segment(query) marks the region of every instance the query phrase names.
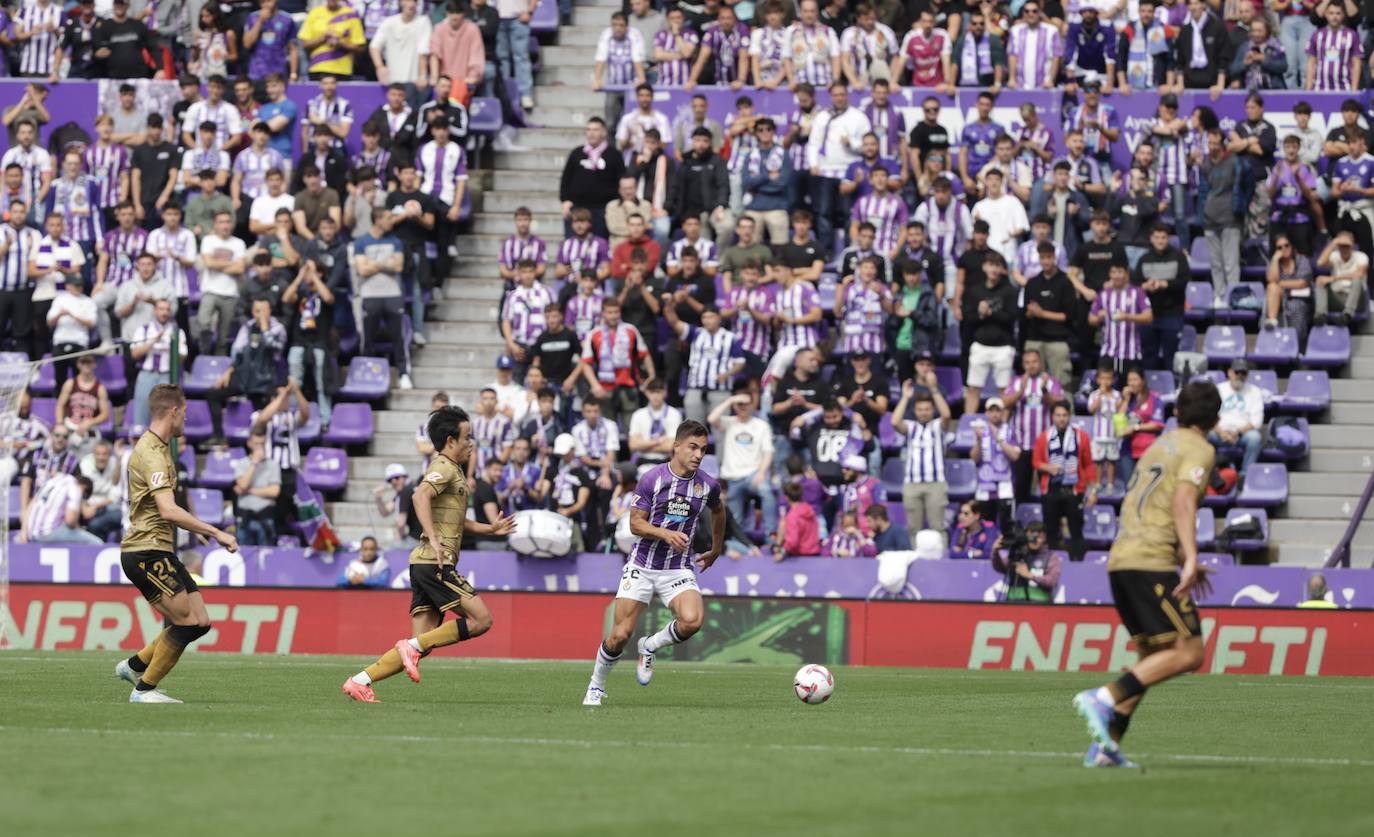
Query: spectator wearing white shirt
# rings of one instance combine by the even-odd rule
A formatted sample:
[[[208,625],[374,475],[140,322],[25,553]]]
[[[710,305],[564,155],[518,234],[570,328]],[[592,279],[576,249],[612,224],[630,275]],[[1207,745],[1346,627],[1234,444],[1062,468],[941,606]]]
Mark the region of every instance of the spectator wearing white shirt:
[[[86,294],[82,277],[78,274],[65,276],[63,291],[56,294],[46,316],[46,323],[52,334],[53,353],[55,357],[90,349],[91,339],[90,335],[97,322],[98,310],[95,301]],[[66,381],[75,361],[70,359],[54,361],[56,381],[59,387]]]
[[[1015,263],[1019,237],[1028,231],[1029,224],[1024,205],[1015,196],[1004,192],[1004,176],[1000,170],[994,168],[986,171],[984,176],[987,196],[975,204],[972,211],[973,220],[984,220],[989,224],[988,246],[999,253],[1010,264]]]
[[[229,334],[239,299],[239,281],[246,269],[246,244],[232,234],[234,219],[232,212],[222,211],[215,215],[212,233],[203,237],[200,250],[202,263],[201,282],[202,295],[196,321],[202,351],[208,354],[226,354]]]
[[[817,227],[817,241],[824,250],[830,250],[834,243],[833,219],[839,184],[845,177],[850,164],[861,159],[861,148],[863,136],[871,132],[870,120],[861,110],[850,108],[848,86],[843,82],[835,82],[830,87],[832,106],[816,115],[812,123],[810,136],[806,148],[806,162],[810,172],[810,194]]]
[[[647,130],[657,130],[660,136],[669,136],[673,130],[667,115],[653,108],[654,92],[650,85],[642,83],[635,88],[636,108],[623,114],[616,125],[615,140],[618,148],[623,152],[631,152],[638,154],[644,150],[644,138]]]
[[[63,473],[52,475],[38,491],[28,507],[25,523],[24,540],[36,543],[54,543],[99,545],[103,542],[91,533],[80,528],[82,504],[91,487],[89,480]]]
[[[120,321],[121,330],[120,337],[127,341],[132,341],[140,328],[154,318],[156,302],[166,300],[173,316],[177,309],[175,292],[169,280],[158,271],[158,258],[147,251],[139,255],[136,261],[134,278],[121,285],[115,301],[114,310]]]
[[[596,49],[592,90],[606,90],[605,103],[605,113],[608,124],[617,124],[624,108],[625,90],[632,85],[640,85],[646,82],[645,69],[646,54],[644,38],[637,29],[629,28],[627,14],[616,11],[611,18],[611,25],[601,32]]]
[[[732,397],[714,408],[708,417],[708,424],[720,434],[718,445],[720,469],[719,478],[726,491],[726,503],[731,515],[747,529],[753,528],[744,524],[753,518],[745,513],[750,498],[757,500],[763,515],[763,530],[766,536],[773,534],[777,528],[776,497],[770,479],[774,454],[773,433],[768,422],[756,414],[756,402],[747,380],[735,383]]]
[[[153,312],[152,318],[140,325],[130,339],[130,353],[139,370],[135,384],[134,395],[130,405],[133,411],[134,425],[147,426],[150,420],[150,413],[147,403],[148,396],[157,384],[171,383],[172,359],[172,339],[177,339],[178,364],[184,364],[188,349],[185,332],[177,326],[173,318],[171,299],[157,298],[152,304]]]
[[[65,220],[61,214],[54,213],[47,216],[45,223],[46,234],[40,241],[29,262],[29,275],[35,278],[31,297],[32,331],[31,357],[39,357],[52,347],[48,316],[60,285],[69,277],[80,278],[86,261],[83,249],[78,243],[67,237]]]
[[[1329,269],[1329,275],[1318,276],[1315,300],[1315,323],[1329,322],[1347,326],[1357,312],[1368,287],[1369,256],[1355,248],[1355,237],[1348,229],[1338,234],[1318,257],[1318,268]],[[1341,312],[1333,316],[1328,314],[1332,301],[1342,307]]]
[[[376,72],[378,82],[383,85],[397,83],[405,85],[407,101],[416,109],[427,96],[429,81],[429,56],[432,33],[432,23],[428,16],[417,14],[418,0],[399,0],[399,13],[384,19],[371,39],[369,50]]]
[[[286,192],[286,182],[284,172],[279,169],[273,169],[266,174],[266,193],[253,198],[248,217],[248,227],[253,236],[260,236],[273,232],[276,226],[276,215],[282,208],[293,212],[295,208],[295,196]]]
[[[649,405],[636,410],[631,417],[628,430],[628,446],[641,469],[665,462],[670,458],[677,428],[683,419],[682,413],[666,402],[666,386],[662,380],[657,378],[647,383],[645,390]]]
[[[192,133],[208,121],[216,126],[214,138],[214,147],[230,153],[242,144],[246,138],[238,109],[234,104],[224,99],[228,81],[223,76],[213,75],[206,82],[207,97],[194,103],[185,111],[181,128],[183,145],[189,148],[195,145]]]
[[[81,518],[84,522],[84,528],[102,542],[106,541],[110,535],[120,530],[122,521],[121,505],[122,499],[121,470],[109,442],[103,439],[96,442],[91,452],[82,458],[78,466],[80,475],[91,482],[90,495],[82,505]]]
[[[1262,438],[1261,429],[1264,425],[1264,397],[1262,391],[1255,385],[1248,383],[1249,363],[1240,357],[1232,362],[1227,372],[1228,384],[1219,388],[1222,400],[1218,423],[1208,435],[1208,441],[1215,446],[1243,446],[1243,455],[1239,475],[1243,479],[1251,466],[1258,458],[1262,448]]]

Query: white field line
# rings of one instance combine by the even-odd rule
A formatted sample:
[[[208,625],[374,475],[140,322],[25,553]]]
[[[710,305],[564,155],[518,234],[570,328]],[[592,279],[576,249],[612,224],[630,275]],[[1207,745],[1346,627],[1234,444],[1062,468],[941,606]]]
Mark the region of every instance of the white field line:
[[[1055,760],[1081,758],[1081,752],[843,745],[739,744],[704,742],[670,742],[658,741],[647,746],[678,749],[718,749],[722,747],[748,751],[812,752],[832,754],[869,754],[934,758],[1042,759]],[[31,732],[92,737],[107,736],[197,738],[216,738],[275,742],[327,740],[358,741],[360,736],[319,734],[287,735],[254,732],[129,729],[114,728],[26,727],[0,725],[0,732],[26,733]],[[455,737],[369,734],[362,737],[370,741],[434,744],[478,743],[518,747],[555,747],[590,750],[646,746],[644,741],[602,740],[464,735]],[[1374,760],[1364,759],[1254,755],[1192,754],[1139,754],[1135,756],[1169,762],[1226,765],[1273,765],[1319,767],[1374,767]]]

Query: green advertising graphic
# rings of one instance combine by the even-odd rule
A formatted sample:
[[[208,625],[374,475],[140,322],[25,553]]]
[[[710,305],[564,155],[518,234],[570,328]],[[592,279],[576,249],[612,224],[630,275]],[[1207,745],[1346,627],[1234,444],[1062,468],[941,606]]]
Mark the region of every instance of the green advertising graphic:
[[[790,664],[817,663],[840,665],[847,663],[847,612],[839,605],[822,601],[769,600],[712,597],[705,600],[705,623],[701,632],[687,643],[662,649],[658,655],[664,659],[721,663]],[[632,651],[638,637],[650,635],[664,628],[673,618],[671,612],[658,606],[647,609],[629,646]],[[613,617],[613,602],[606,611],[606,627],[610,627]]]

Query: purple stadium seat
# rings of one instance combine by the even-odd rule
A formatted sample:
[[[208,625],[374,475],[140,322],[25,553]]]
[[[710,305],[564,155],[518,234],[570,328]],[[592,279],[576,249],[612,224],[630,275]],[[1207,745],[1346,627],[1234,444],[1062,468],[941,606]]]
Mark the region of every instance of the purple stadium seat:
[[[1042,506],[1038,503],[1018,503],[1015,509],[1014,518],[1016,522],[1024,527],[1033,522],[1044,522]]]
[[[1280,392],[1277,373],[1271,369],[1252,369],[1248,376],[1248,382],[1260,389],[1264,394],[1266,408],[1278,399]]]
[[[237,461],[246,458],[246,453],[241,447],[217,448],[206,454],[204,461],[204,468],[197,483],[204,487],[226,491],[231,488],[235,479],[234,469]]]
[[[966,414],[960,417],[954,440],[949,447],[950,452],[967,457],[972,449],[974,438],[973,421],[978,420],[985,420],[982,414]]]
[[[97,378],[105,387],[111,399],[120,400],[129,389],[122,356],[114,353],[114,355],[103,355],[98,358],[96,373]]]
[[[1085,551],[1083,561],[1085,564],[1104,565],[1108,562],[1110,555],[1110,551],[1093,550]]]
[[[882,468],[880,479],[888,495],[895,497],[901,497],[902,487],[904,483],[904,462],[899,458],[892,458],[884,461]],[[948,477],[948,468],[950,460],[946,460],[946,465]]]
[[[1215,543],[1216,526],[1214,513],[1212,509],[1203,506],[1196,512],[1197,530],[1197,545],[1200,550],[1210,547]]]
[[[1331,388],[1328,374],[1320,369],[1310,371],[1296,371],[1289,378],[1287,388],[1279,404],[1279,410],[1288,413],[1317,413],[1326,410],[1331,400]]]
[[[894,527],[900,531],[904,531],[908,529],[908,524],[905,507],[901,502],[887,502],[884,505],[888,512],[889,518]]]
[[[178,458],[183,469],[186,475],[186,479],[189,484],[197,484],[197,464],[194,446],[187,445],[179,448],[178,453]]]
[[[948,495],[950,499],[960,501],[971,499],[975,494],[977,479],[977,466],[971,460],[961,459],[945,459],[945,475],[948,488]]]
[[[1218,323],[1252,324],[1258,321],[1261,313],[1259,309],[1248,309],[1229,307],[1214,312],[1214,318]],[[1265,297],[1263,282],[1242,281],[1229,286],[1226,293],[1227,300],[1231,300],[1232,292],[1239,286],[1248,286],[1253,294],[1255,299],[1263,301]]]
[[[1253,348],[1248,354],[1248,358],[1251,363],[1269,366],[1291,367],[1297,363],[1299,343],[1296,328],[1285,327],[1271,330],[1261,330],[1258,334]]]
[[[40,419],[47,424],[50,428],[55,424],[56,406],[56,399],[48,397],[35,397],[31,399],[30,414],[31,417]]]
[[[1233,556],[1227,553],[1205,552],[1199,552],[1199,563],[1212,567],[1227,567],[1235,565],[1235,560]]]
[[[1179,345],[1179,350],[1186,351],[1197,351],[1198,334],[1197,329],[1192,323],[1185,323],[1180,332]]]
[[[342,402],[334,405],[330,427],[321,440],[327,444],[344,446],[366,443],[375,434],[372,407],[367,403]]]
[[[309,416],[307,422],[297,430],[298,440],[302,447],[319,442],[322,434],[322,424],[317,404],[309,401]],[[289,409],[296,410],[296,402],[292,399],[289,403]]]
[[[240,443],[246,442],[250,434],[251,424],[251,417],[254,411],[252,406],[246,399],[238,399],[227,402],[224,409],[223,424],[226,438],[232,441]]]
[[[1146,372],[1146,378],[1150,391],[1162,396],[1166,394],[1171,395],[1178,389],[1173,372],[1169,370],[1151,370]]]
[[[1261,459],[1265,461],[1276,461],[1280,462],[1291,461],[1302,458],[1299,456],[1295,457],[1287,454],[1279,448],[1266,446],[1261,452]],[[1297,417],[1297,426],[1305,441],[1305,448],[1310,449],[1311,444],[1309,423],[1305,417]]]
[[[1246,505],[1270,508],[1279,506],[1286,502],[1289,490],[1287,466],[1281,463],[1256,463],[1249,470],[1236,502]]]
[[[199,443],[209,438],[212,434],[212,426],[207,403],[201,400],[189,399],[187,405],[185,427],[185,436],[191,443]]]
[[[1189,282],[1186,288],[1185,304],[1186,308],[1186,320],[1193,322],[1205,322],[1211,318],[1214,302],[1212,286],[1210,282]]]
[[[949,364],[956,364],[960,362],[962,353],[962,348],[958,321],[952,321],[946,331],[944,343],[937,353],[936,358],[938,362]]]
[[[36,395],[55,395],[57,390],[54,365],[50,363],[43,363],[38,368],[38,374],[36,378],[30,385],[30,392]],[[51,353],[42,355],[45,360],[51,358]]]
[[[905,442],[892,427],[891,413],[884,413],[880,419],[878,430],[878,440],[882,451],[899,452]]]
[[[202,521],[213,526],[219,526],[224,523],[224,498],[220,491],[213,489],[195,487],[188,490],[188,496],[193,514]]]
[[[1190,253],[1188,255],[1191,274],[1197,276],[1207,276],[1210,272],[1210,251],[1203,237],[1193,239]]]
[[[1247,514],[1255,517],[1259,522],[1262,533],[1261,539],[1243,539],[1235,540],[1230,543],[1231,549],[1239,551],[1261,550],[1267,548],[1269,537],[1269,523],[1267,513],[1263,508],[1247,508],[1237,507],[1229,510],[1226,517],[1226,524],[1228,525],[1237,518]]]
[[[1105,548],[1110,547],[1116,537],[1117,531],[1117,519],[1115,509],[1109,505],[1099,504],[1090,509],[1084,509],[1084,539],[1087,545],[1094,547]]]
[[[11,485],[6,488],[9,494],[8,501],[8,526],[13,527],[19,524],[21,516],[21,505],[20,489],[18,485]]]
[[[1312,328],[1309,333],[1306,352],[1302,355],[1302,364],[1309,368],[1336,368],[1344,366],[1349,361],[1351,354],[1351,339],[1348,327],[1327,325]]]
[[[1209,364],[1216,367],[1225,368],[1233,361],[1245,357],[1246,349],[1245,333],[1243,328],[1237,325],[1211,325],[1206,331],[1203,350]]]
[[[557,32],[560,22],[560,15],[557,0],[541,0],[531,17],[529,25],[532,34],[551,34]]]
[[[962,373],[958,367],[936,367],[935,372],[942,393],[946,400],[952,403],[961,401],[963,397],[963,380]]]
[[[501,128],[503,124],[500,100],[494,97],[473,97],[469,106],[469,133],[494,134]]]
[[[708,454],[703,456],[700,466],[704,473],[714,478],[718,477],[720,471],[718,458],[714,455]]]
[[[190,372],[184,379],[182,383],[183,388],[188,395],[195,396],[204,396],[231,366],[231,360],[228,356],[198,355],[193,362]]]
[[[340,491],[346,486],[348,477],[348,455],[343,449],[317,446],[309,450],[302,465],[302,474],[311,487],[322,492]]]

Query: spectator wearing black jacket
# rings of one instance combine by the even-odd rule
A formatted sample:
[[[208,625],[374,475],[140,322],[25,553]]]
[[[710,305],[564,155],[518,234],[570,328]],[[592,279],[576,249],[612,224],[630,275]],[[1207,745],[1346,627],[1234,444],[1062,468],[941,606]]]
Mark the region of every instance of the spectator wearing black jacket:
[[[1205,0],[1188,0],[1188,13],[1174,41],[1173,68],[1171,75],[1174,86],[1180,89],[1212,89],[1214,100],[1225,87],[1228,43],[1226,28],[1218,15],[1210,13]],[[1204,53],[1194,62],[1194,33],[1199,29]]]
[[[711,148],[711,132],[704,128],[697,128],[692,132],[691,148],[683,157],[673,176],[669,200],[672,215],[680,226],[683,218],[690,216],[699,217],[704,229],[713,232],[713,240],[726,241],[734,225],[734,217],[729,208],[729,178],[725,162]]]
[[[101,62],[95,58],[95,34],[101,20],[96,17],[93,0],[83,0],[76,13],[66,17],[62,25],[61,48],[64,56],[71,59],[67,77],[71,79],[92,79],[100,77]],[[20,9],[16,8],[12,15],[17,16]],[[15,142],[11,135],[11,143]]]
[[[1024,288],[1025,310],[1025,351],[1037,350],[1044,359],[1047,371],[1067,390],[1072,388],[1072,364],[1069,344],[1074,336],[1072,317],[1077,306],[1077,294],[1068,277],[1058,269],[1055,245],[1047,241],[1036,246],[1042,271],[1028,280]]]
[[[414,117],[416,112],[407,102],[405,85],[397,83],[388,86],[386,96],[386,102],[375,110],[364,123],[364,127],[373,126],[377,128],[380,146],[394,153],[400,149],[408,153],[414,149],[416,128]]]
[[[1129,183],[1125,190],[1109,193],[1107,209],[1110,216],[1120,218],[1117,242],[1127,249],[1127,256],[1137,260],[1149,246],[1150,231],[1159,215],[1160,203],[1155,191],[1148,184],[1148,173],[1137,167],[1132,167],[1128,173]],[[1101,290],[1099,286],[1093,290]]]
[[[1007,264],[1000,254],[989,249],[985,251],[981,274],[983,281],[969,284],[964,288],[962,329],[969,335],[970,347],[967,354],[969,361],[965,390],[965,414],[978,413],[981,393],[990,374],[999,392],[1010,383],[1015,352],[1013,329],[1018,317],[1018,288],[1007,279]]]
[[[305,190],[304,173],[307,167],[318,170],[322,175],[324,186],[334,190],[336,195],[347,194],[349,171],[349,164],[345,151],[334,143],[334,136],[326,126],[322,125],[316,128],[312,138],[312,145],[304,151],[293,169],[293,176],[290,188],[293,194],[297,194]]]
[[[1174,356],[1178,349],[1179,336],[1184,322],[1186,289],[1190,276],[1189,258],[1180,250],[1169,243],[1169,226],[1158,222],[1150,231],[1150,248],[1140,259],[1135,269],[1132,281],[1146,291],[1153,311],[1153,322],[1141,326],[1142,367],[1146,369],[1172,369]]]
[[[564,237],[572,236],[570,214],[575,206],[586,208],[592,215],[593,233],[604,238],[609,236],[605,221],[605,206],[617,197],[619,181],[624,172],[623,158],[608,141],[605,122],[599,116],[588,119],[585,130],[585,144],[572,150],[568,155],[560,180],[559,196],[564,224]]]
[[[1172,50],[1167,42],[1163,29],[1165,25],[1164,21],[1155,19],[1159,3],[1155,0],[1140,0],[1138,18],[1121,29],[1116,51],[1117,59],[1116,68],[1118,91],[1125,94],[1134,90],[1159,90],[1167,85],[1172,64]],[[1156,26],[1160,27],[1159,40],[1161,47],[1157,52],[1150,42],[1150,33]]]
[[[103,68],[103,77],[115,79],[128,79],[149,78],[154,71],[145,58],[145,50],[151,55],[158,55],[159,49],[152,34],[144,22],[130,18],[128,0],[114,0],[112,18],[98,21],[93,36],[94,56],[98,66]]]

